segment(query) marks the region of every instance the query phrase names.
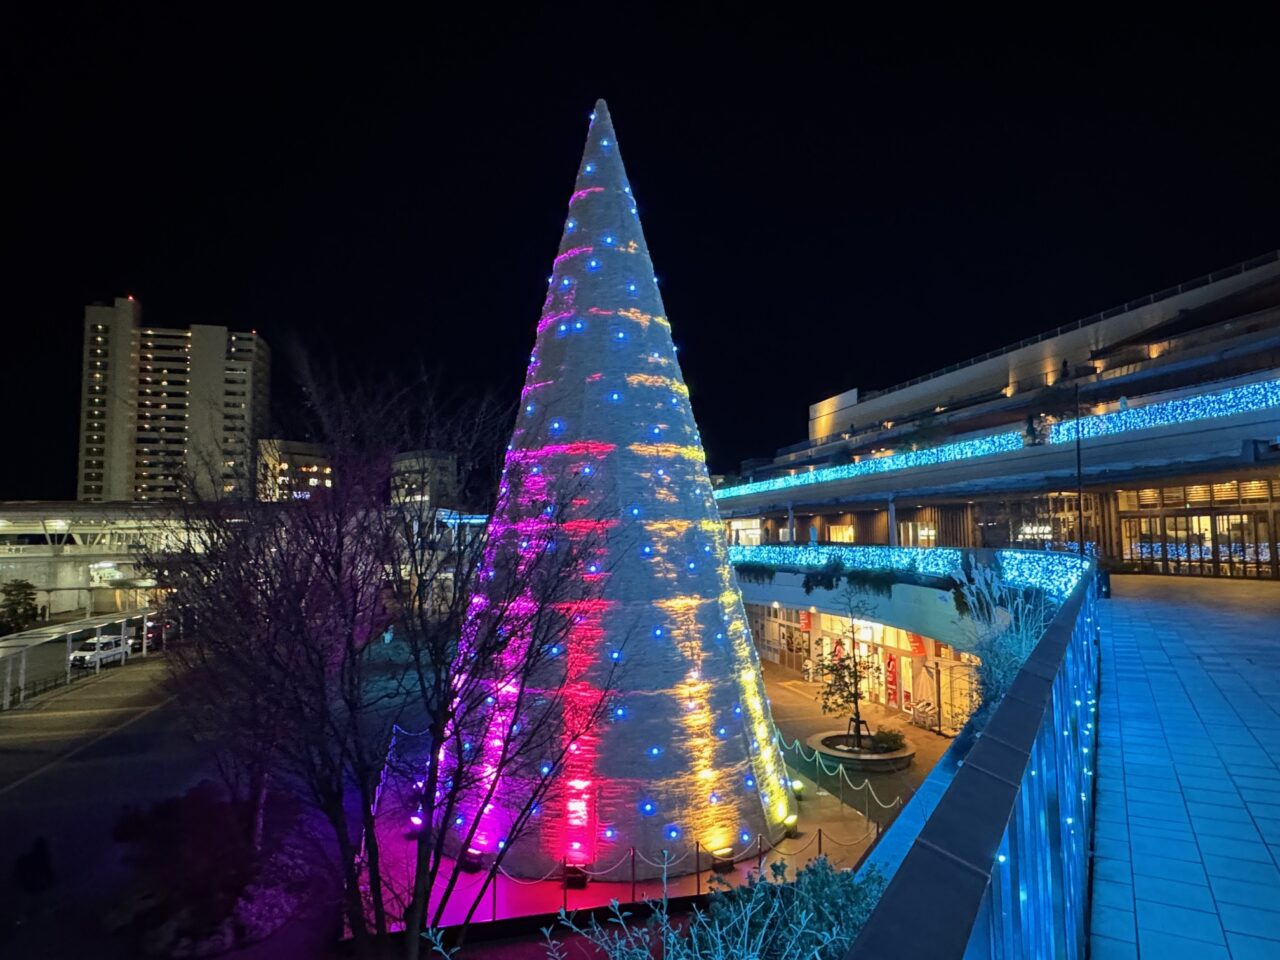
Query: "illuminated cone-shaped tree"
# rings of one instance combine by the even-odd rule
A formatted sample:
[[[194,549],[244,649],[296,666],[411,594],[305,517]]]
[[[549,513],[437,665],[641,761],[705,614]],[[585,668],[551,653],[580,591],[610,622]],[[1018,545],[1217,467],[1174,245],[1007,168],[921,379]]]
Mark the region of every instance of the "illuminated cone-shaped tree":
[[[504,851],[503,867],[514,873],[538,877],[559,863],[608,866],[634,845],[641,857],[660,862],[663,850],[680,863],[672,873],[692,871],[695,842],[706,853],[744,854],[761,837],[772,843],[794,822],[796,807],[773,726],[689,399],[611,120],[603,100],[595,108],[541,318],[488,538],[495,556],[546,550],[549,542],[573,542],[583,550],[578,570],[587,598],[572,606],[572,625],[564,645],[568,712],[576,698],[589,705],[608,675],[611,686],[602,720],[566,752],[554,773],[557,782],[520,839]],[[481,854],[494,852],[503,832],[503,790],[527,795],[527,783],[501,787],[473,836]],[[638,873],[655,873],[640,859]]]

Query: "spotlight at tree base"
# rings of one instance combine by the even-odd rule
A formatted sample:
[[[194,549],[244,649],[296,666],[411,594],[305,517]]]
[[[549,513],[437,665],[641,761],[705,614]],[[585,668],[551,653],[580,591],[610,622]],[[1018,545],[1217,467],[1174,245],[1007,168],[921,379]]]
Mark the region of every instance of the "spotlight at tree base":
[[[483,868],[481,851],[470,847],[459,857],[459,864],[462,871],[470,873],[477,873]]]
[[[788,838],[795,838],[798,834],[797,826],[798,822],[798,814],[792,813],[783,818],[783,823],[786,829],[786,834]]]
[[[712,851],[712,858],[711,869],[714,873],[721,874],[727,874],[732,872],[734,868],[734,863],[732,855],[732,848],[726,847]]]
[[[563,884],[566,889],[585,889],[588,883],[589,879],[588,875],[583,868],[577,865],[570,864],[565,867],[562,880]]]
[[[801,800],[805,799],[803,795],[804,791],[804,783],[799,779],[791,779],[791,789],[797,800]]]

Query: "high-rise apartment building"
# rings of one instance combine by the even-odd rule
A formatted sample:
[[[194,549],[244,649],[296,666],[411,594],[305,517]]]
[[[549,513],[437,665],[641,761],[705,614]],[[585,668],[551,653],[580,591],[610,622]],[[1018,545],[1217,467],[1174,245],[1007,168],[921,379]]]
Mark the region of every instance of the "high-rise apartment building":
[[[194,325],[186,329],[143,326],[140,305],[131,297],[86,307],[80,443],[77,483],[77,499],[99,501],[162,500],[193,494],[201,497],[254,495],[257,439],[264,434],[268,416],[270,353],[266,342],[254,332],[233,332],[222,326]]]

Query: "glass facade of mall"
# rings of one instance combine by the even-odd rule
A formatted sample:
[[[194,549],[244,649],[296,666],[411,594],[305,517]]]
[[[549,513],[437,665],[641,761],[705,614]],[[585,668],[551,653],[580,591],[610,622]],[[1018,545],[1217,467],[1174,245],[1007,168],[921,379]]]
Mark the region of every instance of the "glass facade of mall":
[[[1119,533],[1116,555],[1131,569],[1149,573],[1260,578],[1277,578],[1276,512],[1280,507],[1280,477],[1262,476],[1117,490],[1115,502]]]
[[[916,724],[953,736],[970,717],[978,696],[973,674],[977,658],[931,638],[877,622],[779,606],[746,603],[746,612],[761,657],[803,675],[806,659],[814,664],[812,679],[820,680],[817,667],[823,657],[845,657],[854,644],[867,666],[866,700],[899,712]]]
[[[1280,579],[1280,552],[1277,541],[1277,524],[1280,519],[1280,470],[1175,476],[1156,486],[1132,484],[1108,488],[1089,487],[1082,494],[1065,491],[899,506],[895,512],[896,542],[889,539],[888,511],[883,508],[794,514],[795,542],[889,544],[903,546],[1044,549],[1077,551],[1081,519],[1088,551],[1099,556],[1104,568],[1117,572]],[[790,542],[792,521],[782,512],[769,511],[762,517],[729,520],[729,542],[746,545]]]

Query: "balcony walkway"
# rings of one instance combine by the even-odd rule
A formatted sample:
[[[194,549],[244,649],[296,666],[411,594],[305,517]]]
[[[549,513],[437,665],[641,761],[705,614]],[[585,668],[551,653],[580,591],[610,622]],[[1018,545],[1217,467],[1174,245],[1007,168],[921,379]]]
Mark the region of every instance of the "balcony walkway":
[[[1280,958],[1280,584],[1261,582],[1118,576],[1114,581],[1115,600],[1103,604],[1102,681],[1091,939],[1093,960],[1144,957],[1161,960]]]

